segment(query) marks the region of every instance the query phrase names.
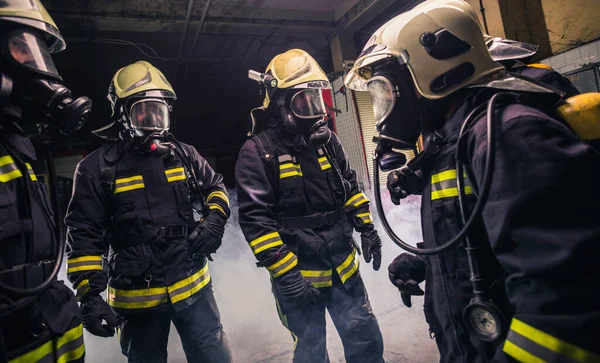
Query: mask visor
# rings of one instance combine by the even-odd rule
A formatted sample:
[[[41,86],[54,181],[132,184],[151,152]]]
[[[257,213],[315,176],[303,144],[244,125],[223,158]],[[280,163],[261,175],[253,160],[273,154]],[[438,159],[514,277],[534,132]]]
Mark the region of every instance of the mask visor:
[[[9,36],[7,47],[7,56],[23,66],[38,72],[52,75],[56,77],[60,77],[54,64],[50,53],[44,40],[30,32],[17,32]]]
[[[391,113],[396,103],[397,93],[391,83],[388,79],[380,76],[376,76],[371,79],[368,84],[368,89],[370,93],[373,107],[374,115],[378,129],[380,129],[382,123]]]
[[[323,90],[319,88],[307,88],[293,95],[291,99],[290,108],[295,117],[305,119],[323,117],[327,115],[327,111],[322,92]]]
[[[159,131],[168,130],[170,126],[169,107],[165,101],[157,99],[145,99],[134,103],[131,107],[130,112],[130,119],[132,127],[139,130],[150,131]]]

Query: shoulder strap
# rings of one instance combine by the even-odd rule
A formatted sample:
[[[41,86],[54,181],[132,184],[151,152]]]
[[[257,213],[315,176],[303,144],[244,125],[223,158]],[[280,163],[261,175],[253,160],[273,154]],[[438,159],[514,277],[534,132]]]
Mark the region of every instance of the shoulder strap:
[[[271,138],[266,131],[260,133],[253,136],[252,139],[258,147],[261,158],[266,159],[264,160],[271,161],[276,156],[275,149],[272,142]]]
[[[107,147],[104,151],[100,153],[99,160],[100,180],[100,184],[102,189],[109,198],[113,194],[114,188],[116,173],[118,153],[118,147],[114,144]]]

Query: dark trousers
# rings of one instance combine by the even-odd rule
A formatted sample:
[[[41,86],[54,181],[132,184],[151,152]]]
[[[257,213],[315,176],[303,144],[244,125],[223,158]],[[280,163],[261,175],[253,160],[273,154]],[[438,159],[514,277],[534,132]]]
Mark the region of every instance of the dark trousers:
[[[184,351],[188,362],[219,363],[228,363],[232,361],[228,340],[220,322],[220,314],[212,290],[207,290],[201,298],[185,309],[178,311],[171,309],[162,312],[129,317],[121,329],[120,338],[122,353],[127,356],[129,363],[167,363],[167,346],[171,320],[179,333]]]
[[[278,310],[282,323],[292,334],[295,345],[293,363],[328,363],[329,359],[326,346],[326,320],[325,311],[328,311],[343,343],[345,358],[347,363],[383,363],[383,341],[378,322],[371,309],[366,289],[360,276],[349,290],[340,284],[324,289],[320,289],[322,296],[316,304],[306,307],[297,307],[285,306],[281,299],[277,299]]]

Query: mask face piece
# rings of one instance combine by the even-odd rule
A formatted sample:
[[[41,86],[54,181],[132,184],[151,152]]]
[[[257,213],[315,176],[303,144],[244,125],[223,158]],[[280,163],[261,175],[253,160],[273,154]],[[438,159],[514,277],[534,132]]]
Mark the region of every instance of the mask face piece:
[[[129,119],[133,128],[137,130],[154,132],[157,131],[165,131],[169,129],[170,125],[170,115],[169,117],[170,108],[164,100],[158,99],[142,99],[132,104],[129,113]]]
[[[32,72],[38,72],[59,79],[61,79],[51,57],[46,45],[45,41],[32,33],[28,32],[14,32],[9,35],[6,54],[17,63],[29,68]]]
[[[372,102],[374,114],[377,125],[380,125],[391,113],[394,108],[398,94],[391,82],[387,78],[380,76],[372,78],[368,84],[368,87]]]
[[[290,109],[294,116],[301,119],[311,119],[323,117],[327,116],[327,111],[321,89],[315,88],[308,88],[293,95],[290,102]]]

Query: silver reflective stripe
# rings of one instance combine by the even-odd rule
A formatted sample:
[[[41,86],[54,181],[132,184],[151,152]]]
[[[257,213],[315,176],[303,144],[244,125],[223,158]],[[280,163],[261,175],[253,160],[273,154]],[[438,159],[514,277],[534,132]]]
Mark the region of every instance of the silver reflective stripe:
[[[72,359],[66,360],[61,358],[61,356],[75,350],[81,347],[84,343],[83,334],[75,339],[62,345],[57,351],[58,362],[67,362],[72,361]],[[54,363],[53,353],[52,350],[42,358],[36,361],[36,363]]]
[[[440,191],[441,190],[446,189],[457,188],[457,182],[455,178],[447,180],[446,180],[432,184],[432,192]],[[471,186],[469,179],[465,177],[463,180],[464,180],[464,184],[465,188]]]
[[[356,258],[353,258],[351,263],[345,268],[342,271],[338,272],[338,276],[339,275],[341,279],[341,277],[346,275],[349,271],[353,269],[356,263]]]
[[[281,239],[279,235],[275,235],[275,236],[266,240],[262,241],[259,243],[251,247],[253,251],[255,251],[261,248],[261,247],[274,242],[280,241]]]
[[[185,292],[191,290],[195,287],[203,282],[209,276],[208,269],[206,269],[206,272],[198,277],[196,280],[189,284],[185,286],[175,290],[170,291],[170,296],[175,296]]]
[[[300,171],[300,167],[295,165],[291,167],[281,168],[280,170],[280,174],[286,173],[289,172],[298,172]]]
[[[75,267],[86,266],[102,266],[102,261],[81,261],[79,262],[72,262],[68,263],[68,268],[70,269]]]
[[[185,176],[185,172],[183,171],[176,171],[172,172],[166,173],[166,175],[168,178],[176,176]]]
[[[323,282],[327,282],[332,281],[332,276],[330,275],[326,276],[304,276],[306,280],[307,280],[312,283]]]
[[[324,152],[322,148],[319,148],[318,151],[319,156],[320,155],[324,155]]]
[[[271,274],[275,276],[278,276],[279,273],[287,268],[291,265],[295,263],[297,263],[297,256],[295,255],[294,254],[291,258],[281,265],[276,268],[272,270],[270,270]]]
[[[127,182],[116,182],[116,187],[119,188],[125,187],[133,185],[144,184],[143,180],[139,179],[141,180],[135,180]]]
[[[286,155],[288,154],[279,156],[278,161],[279,159],[279,163],[290,162],[294,160],[295,159],[290,156],[292,155]]]
[[[13,162],[10,163],[2,166],[0,166],[0,174],[6,174],[18,169],[17,165]]]
[[[159,294],[139,296],[122,296],[118,294],[118,292],[114,294],[111,298],[112,301],[116,302],[129,303],[142,302],[159,301],[166,298],[168,292],[164,292]]]

